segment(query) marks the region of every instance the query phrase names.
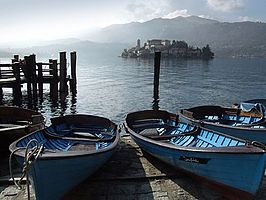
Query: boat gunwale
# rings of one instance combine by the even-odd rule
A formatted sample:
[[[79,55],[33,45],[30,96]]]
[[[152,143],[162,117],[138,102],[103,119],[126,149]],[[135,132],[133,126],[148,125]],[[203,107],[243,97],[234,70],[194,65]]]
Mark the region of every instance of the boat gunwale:
[[[118,127],[115,123],[110,120],[106,118],[100,117],[103,119],[107,119],[110,123],[110,127],[113,126],[114,130],[114,138],[109,146],[106,147],[101,149],[88,151],[87,150],[73,151],[67,151],[65,152],[61,151],[49,152],[49,148],[44,154],[41,153],[39,157],[38,156],[38,160],[49,160],[54,159],[52,160],[60,159],[64,158],[64,159],[77,157],[88,156],[92,156],[94,155],[112,151],[116,148],[118,143],[119,143],[120,137]],[[41,131],[45,134],[47,134],[42,130],[46,129],[44,127],[43,129],[35,131],[13,142],[9,147],[10,152],[17,151],[13,154],[20,157],[25,157],[24,152],[25,154],[25,148],[22,147],[21,150],[17,150],[17,149],[21,148],[16,146],[18,142],[31,135],[33,135]],[[74,141],[79,141],[81,140],[77,140],[69,138],[65,140]],[[92,143],[97,143],[102,141],[92,141]],[[90,115],[90,117],[95,117],[92,115]]]
[[[219,124],[209,121],[202,120],[187,116],[180,112],[176,113],[181,116],[187,120],[191,121],[193,124],[202,126],[203,128],[204,126],[204,124],[213,126],[218,127],[222,127],[227,129],[231,129],[235,130],[236,129],[244,131],[250,131],[251,128],[253,130],[251,131],[261,132],[265,132],[266,130],[266,128],[252,128],[252,126],[257,126],[260,124],[252,124],[235,126],[225,124],[217,123]],[[187,109],[182,109],[185,110]]]
[[[240,141],[242,141],[246,143],[245,145],[241,146],[220,147],[211,147],[207,148],[197,147],[187,147],[176,145],[169,143],[157,141],[155,140],[141,135],[132,130],[128,124],[127,121],[128,116],[127,115],[125,126],[128,131],[132,136],[149,143],[152,144],[158,145],[162,147],[167,148],[178,151],[186,151],[204,153],[216,153],[225,154],[223,153],[230,154],[262,154],[266,152],[266,151],[261,148],[255,146],[247,143],[247,140],[245,140],[228,135],[208,129],[203,127],[198,127],[201,128],[201,129],[220,134],[230,138],[234,138]],[[143,113],[146,111],[151,112],[148,110],[143,110],[145,111],[134,112],[135,114],[138,113]],[[173,114],[166,111],[162,111],[168,113],[170,118],[170,114],[171,116]]]

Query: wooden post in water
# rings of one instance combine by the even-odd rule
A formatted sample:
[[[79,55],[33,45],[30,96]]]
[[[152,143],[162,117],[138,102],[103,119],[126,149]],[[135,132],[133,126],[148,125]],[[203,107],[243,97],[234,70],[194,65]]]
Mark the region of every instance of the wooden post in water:
[[[71,79],[70,83],[71,91],[72,93],[76,93],[77,78],[76,77],[76,61],[77,59],[76,52],[74,51],[70,53],[71,65]]]
[[[154,86],[153,99],[154,97],[153,108],[154,110],[158,110],[159,108],[158,104],[159,100],[159,82],[160,70],[160,66],[161,52],[155,52],[154,63]]]
[[[68,91],[67,84],[67,65],[66,52],[60,52],[60,94],[65,93],[69,92]]]
[[[38,73],[38,84],[39,96],[42,101],[43,97],[43,74],[42,69],[43,71],[42,65],[43,67],[42,63],[37,63]]]
[[[57,101],[58,99],[58,73],[57,60],[54,60],[50,59],[49,62],[50,63],[49,67],[50,71],[50,75],[52,76],[52,79],[50,83],[50,94],[53,101]]]
[[[36,102],[38,97],[37,92],[37,81],[36,66],[36,55],[32,54],[31,56],[30,54],[30,66],[31,70],[32,84],[33,94],[33,98],[34,102]]]
[[[14,85],[13,86],[13,90],[14,104],[17,105],[21,105],[22,96],[21,87],[20,70],[20,66],[18,62],[14,62],[12,66],[12,69],[15,79],[16,80]]]
[[[15,105],[21,105],[22,96],[21,87],[20,70],[19,59],[19,55],[14,55],[14,58],[12,60],[12,69],[15,79],[15,83],[12,88],[13,92],[14,102]]]
[[[19,62],[19,55],[15,54],[17,55],[14,55],[14,60],[13,58],[14,62]]]
[[[2,104],[3,94],[3,90],[1,86],[0,87],[0,101]],[[1,67],[0,68],[0,80],[2,78]]]
[[[24,56],[25,64],[24,68],[24,72],[27,82],[27,88],[28,104],[31,105],[32,103],[32,91],[31,87],[32,79],[31,72],[30,57],[28,56]]]

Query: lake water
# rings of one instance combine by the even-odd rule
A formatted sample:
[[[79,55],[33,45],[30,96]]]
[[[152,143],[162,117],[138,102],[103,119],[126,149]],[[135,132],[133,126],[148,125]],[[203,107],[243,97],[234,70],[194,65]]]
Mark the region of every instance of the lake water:
[[[84,113],[102,116],[109,118],[118,123],[123,122],[127,113],[144,109],[152,109],[153,105],[153,73],[154,67],[153,60],[124,59],[119,57],[110,57],[90,59],[82,56],[78,58],[77,75],[78,79],[77,94],[75,97],[70,93],[64,101],[55,106],[51,102],[49,96],[49,88],[45,89],[44,101],[38,104],[38,108],[49,121],[49,118],[63,114],[78,113]],[[229,106],[234,103],[249,99],[266,98],[266,59],[256,58],[247,59],[245,58],[216,58],[210,61],[194,60],[162,60],[161,64],[159,97],[159,107],[168,111],[175,112],[182,108],[186,108],[199,105],[209,104],[213,104]],[[4,104],[12,104],[11,99],[11,92],[6,91],[4,99]],[[46,61],[48,60],[36,59],[39,61]],[[26,96],[26,91],[22,93]]]

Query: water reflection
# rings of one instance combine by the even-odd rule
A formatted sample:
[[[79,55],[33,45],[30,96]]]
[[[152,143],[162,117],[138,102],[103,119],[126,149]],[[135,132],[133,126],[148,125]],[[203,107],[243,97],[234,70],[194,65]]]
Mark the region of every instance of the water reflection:
[[[60,98],[58,99],[52,98],[52,97],[48,91],[44,93],[43,94],[42,98],[40,98],[35,101],[29,101],[25,90],[23,93],[22,98],[19,105],[18,102],[13,100],[15,99],[14,98],[11,91],[6,91],[0,103],[0,105],[17,106],[30,109],[36,110],[43,114],[46,119],[46,123],[49,124],[50,122],[50,118],[67,114],[73,114],[77,113],[77,109],[76,111],[77,105],[77,94],[76,92],[67,94],[69,93],[59,94]]]
[[[155,99],[153,92],[154,70],[154,59],[143,60],[139,59],[125,59],[112,57],[109,62],[105,59],[104,61],[98,60],[94,62],[88,59],[78,63],[77,72],[77,92],[70,93],[66,95],[62,95],[58,94],[58,98],[54,101],[50,94],[49,87],[44,88],[43,99],[39,98],[37,103],[33,104],[34,109],[39,110],[48,120],[52,117],[67,114],[81,113],[102,116],[111,119],[117,123],[123,122],[127,113],[147,109],[161,109],[175,112],[182,108],[186,108],[199,105],[212,104],[229,106],[233,104],[247,99],[266,98],[265,93],[265,89],[266,81],[265,77],[266,71],[266,59],[220,59],[216,58],[208,62],[200,60],[193,60],[161,59],[159,94]],[[12,94],[12,90],[3,92],[3,105],[14,105]],[[22,102],[20,106],[27,108],[27,94],[24,88],[22,91]]]

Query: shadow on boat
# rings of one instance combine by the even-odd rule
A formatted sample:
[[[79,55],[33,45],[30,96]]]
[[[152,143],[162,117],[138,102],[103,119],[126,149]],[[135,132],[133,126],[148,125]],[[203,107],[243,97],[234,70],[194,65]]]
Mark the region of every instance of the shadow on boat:
[[[235,196],[237,194],[230,193],[230,191],[229,191],[225,193],[227,194],[223,195],[224,190],[222,191],[211,183],[211,182],[197,178],[193,177],[193,175],[187,173],[172,167],[155,158],[149,154],[145,152],[143,152],[143,154],[149,162],[153,165],[168,177],[170,180],[178,185],[184,190],[197,199],[202,200],[211,200],[234,199],[234,200],[243,198]],[[254,199],[258,200],[262,200],[266,199],[266,175],[265,173],[264,178],[262,184],[257,194],[254,198]],[[230,198],[231,194],[233,196]]]
[[[149,181],[146,177],[146,174],[143,168],[143,157],[142,153],[139,148],[137,148],[129,138],[121,141],[119,147],[117,151],[105,165],[92,176],[76,187],[64,196],[63,200],[78,199],[98,199],[154,199],[152,189],[150,185]]]

